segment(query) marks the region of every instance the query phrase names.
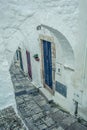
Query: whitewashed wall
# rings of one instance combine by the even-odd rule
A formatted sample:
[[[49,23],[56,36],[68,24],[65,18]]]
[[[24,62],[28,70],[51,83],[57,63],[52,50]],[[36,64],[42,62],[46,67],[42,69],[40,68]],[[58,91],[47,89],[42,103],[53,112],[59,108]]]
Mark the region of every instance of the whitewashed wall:
[[[74,114],[75,109],[75,105],[73,99],[79,102],[79,107],[78,114],[85,118],[86,120],[85,112],[87,107],[86,92],[86,87],[84,89],[84,70],[83,65],[84,67],[84,61],[85,53],[84,53],[86,37],[86,32],[85,28],[86,26],[86,22],[84,19],[85,16],[83,14],[86,9],[86,3],[82,4],[80,11],[82,12],[80,17],[79,12],[79,0],[63,0],[51,1],[53,0],[48,1],[42,0],[41,2],[37,0],[33,3],[31,3],[27,0],[26,1],[21,3],[21,1],[14,1],[14,3],[17,2],[21,4],[19,9],[18,7],[16,11],[20,12],[25,17],[17,16],[19,18],[16,22],[11,28],[9,27],[3,37],[5,38],[4,41],[6,46],[5,47],[7,51],[6,52],[8,62],[8,66],[10,66],[11,62],[12,62],[13,56],[18,46],[20,46],[22,50],[23,60],[24,70],[27,74],[27,71],[26,49],[30,52],[31,56],[32,74],[33,81],[32,82],[38,87],[42,87],[41,90],[49,99],[54,99],[55,102],[58,103],[66,109],[73,114]],[[68,66],[74,69],[74,71],[72,71],[62,68],[62,75],[60,78],[56,73],[56,80],[57,80],[65,84],[67,87],[68,92],[67,99],[62,96],[56,92],[54,97],[48,91],[44,89],[42,84],[41,81],[41,62],[38,62],[34,61],[33,55],[38,53],[40,60],[41,61],[41,53],[39,43],[39,34],[49,35],[50,36],[54,37],[54,41],[56,46],[56,62],[61,62],[63,65]],[[69,49],[67,48],[63,48],[63,45],[64,41],[62,41],[58,32],[62,33],[62,34],[68,41],[70,46],[73,51],[73,58],[69,57],[69,53],[63,53],[69,51]],[[41,31],[37,31],[37,29],[36,29],[38,25],[42,25]],[[3,106],[5,106],[7,102],[3,102]],[[11,93],[13,93],[12,86],[11,87]],[[10,101],[9,97],[9,93],[7,93],[8,98]],[[2,97],[5,101],[4,95],[4,93]],[[28,8],[28,4],[30,5],[29,10]],[[86,82],[85,81],[85,86],[86,86]],[[24,20],[23,22],[23,18],[25,18]],[[79,21],[81,21],[80,25]],[[63,42],[62,44],[61,46],[61,42]],[[65,58],[64,54],[66,54]],[[23,7],[24,4],[24,9]],[[25,10],[26,7],[26,12]],[[9,31],[11,30],[12,32]],[[57,63],[56,66],[57,68]],[[4,87],[3,90],[4,92]]]
[[[10,75],[9,70],[9,66],[8,62],[6,58],[5,51],[5,47],[2,39],[1,38],[0,36],[0,109],[2,109],[6,107],[11,105],[16,109],[15,101],[14,96],[14,92],[13,85],[12,84]]]

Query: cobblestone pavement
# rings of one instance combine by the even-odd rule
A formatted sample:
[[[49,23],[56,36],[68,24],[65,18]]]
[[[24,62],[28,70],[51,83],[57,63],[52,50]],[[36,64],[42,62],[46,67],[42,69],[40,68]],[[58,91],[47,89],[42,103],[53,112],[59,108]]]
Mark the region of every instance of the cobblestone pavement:
[[[26,130],[26,129],[23,124],[19,117],[18,117],[14,111],[15,110],[11,107],[7,107],[9,108],[4,109],[1,111],[0,112],[0,130]]]
[[[65,112],[59,109],[57,105],[56,105],[52,102],[48,102],[40,93],[38,89],[36,89],[28,79],[28,77],[25,77],[19,70],[19,69],[12,66],[10,71],[15,92],[15,97],[17,105],[18,112],[21,117],[28,128],[30,130],[87,130],[87,125],[85,122],[84,125],[79,123],[76,118],[75,118],[68,113]]]

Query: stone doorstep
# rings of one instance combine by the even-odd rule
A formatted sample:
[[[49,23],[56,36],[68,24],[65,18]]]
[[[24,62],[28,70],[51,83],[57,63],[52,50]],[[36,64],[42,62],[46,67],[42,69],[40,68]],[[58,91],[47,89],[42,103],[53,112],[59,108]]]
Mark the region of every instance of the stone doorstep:
[[[31,91],[35,88],[33,87],[29,86],[31,87],[27,86],[29,87],[24,86],[24,89],[25,87],[27,92],[29,95],[30,91]]]
[[[40,92],[36,97],[36,99],[41,101],[45,100],[43,96],[41,96]]]
[[[20,93],[26,90],[24,88],[21,88],[21,89],[15,88],[15,96],[16,96],[18,95],[16,95],[18,92],[20,95],[19,95],[17,96],[21,96],[24,94],[26,94],[26,92],[21,94],[20,94]]]
[[[16,101],[17,100],[22,100],[20,99],[25,100],[23,98],[23,94],[22,96],[15,96]]]
[[[23,85],[15,85],[15,88],[18,89],[25,89]]]
[[[23,99],[30,98],[30,96],[26,94],[26,95],[21,96],[23,97]]]
[[[19,91],[15,93],[15,96],[19,96],[27,94],[26,93],[26,91],[24,90],[20,91]]]
[[[38,90],[34,88],[35,89],[32,89],[28,91],[27,90],[27,94],[34,96],[37,96],[39,94]]]

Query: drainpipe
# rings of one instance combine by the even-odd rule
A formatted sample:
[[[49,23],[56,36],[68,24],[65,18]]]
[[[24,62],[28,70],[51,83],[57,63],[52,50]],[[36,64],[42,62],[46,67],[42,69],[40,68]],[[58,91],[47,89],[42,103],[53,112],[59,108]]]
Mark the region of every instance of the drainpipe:
[[[86,61],[87,57],[87,45],[85,48],[85,52],[84,61],[83,74],[83,85],[85,85],[85,81],[86,79],[85,80],[86,76],[85,73],[86,69],[86,65],[87,65]]]

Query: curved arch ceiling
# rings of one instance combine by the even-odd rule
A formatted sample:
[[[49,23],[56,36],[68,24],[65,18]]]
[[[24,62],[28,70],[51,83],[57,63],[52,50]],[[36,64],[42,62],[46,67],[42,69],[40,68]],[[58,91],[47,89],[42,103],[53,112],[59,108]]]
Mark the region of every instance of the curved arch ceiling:
[[[51,27],[44,25],[40,25],[43,27],[47,29],[54,34],[54,36],[58,39],[59,43],[61,46],[63,53],[63,55],[67,64],[73,67],[74,67],[75,57],[74,58],[74,53],[73,49],[71,45],[67,39],[62,33],[55,29]]]

